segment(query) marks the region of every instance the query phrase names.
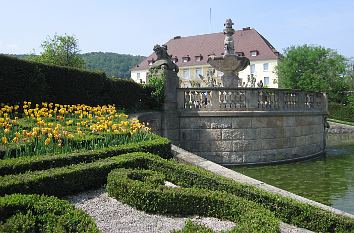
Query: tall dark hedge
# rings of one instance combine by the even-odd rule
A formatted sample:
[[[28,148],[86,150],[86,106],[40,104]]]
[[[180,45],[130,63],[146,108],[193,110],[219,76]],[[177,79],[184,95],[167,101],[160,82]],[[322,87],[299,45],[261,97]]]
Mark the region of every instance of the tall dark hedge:
[[[35,103],[47,102],[51,102],[63,104],[85,104],[92,105],[115,104],[120,109],[132,110],[141,109],[149,109],[155,105],[154,101],[151,97],[151,90],[140,85],[132,81],[117,79],[108,79],[104,73],[88,72],[88,71],[65,67],[56,66],[26,61],[4,55],[0,55],[0,103],[6,103],[13,104],[24,101],[31,101]]]

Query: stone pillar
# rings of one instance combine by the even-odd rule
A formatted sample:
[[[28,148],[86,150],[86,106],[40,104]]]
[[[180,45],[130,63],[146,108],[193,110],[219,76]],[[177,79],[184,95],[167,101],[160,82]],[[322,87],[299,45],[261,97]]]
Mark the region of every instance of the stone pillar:
[[[162,136],[169,138],[173,144],[179,144],[179,117],[177,109],[177,91],[179,80],[176,72],[172,70],[161,70],[165,79],[165,98],[163,106],[162,125]]]

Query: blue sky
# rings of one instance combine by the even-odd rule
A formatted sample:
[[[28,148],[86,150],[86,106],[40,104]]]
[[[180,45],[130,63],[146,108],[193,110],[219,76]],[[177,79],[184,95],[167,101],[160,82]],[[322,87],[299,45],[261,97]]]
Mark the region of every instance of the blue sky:
[[[145,1],[133,0],[128,1],[110,0],[0,0],[0,53],[22,54],[34,51],[38,54],[41,50],[40,45],[47,37],[56,34],[62,34],[75,35],[79,41],[79,46],[82,52],[88,52],[99,51],[138,55],[149,55],[154,45],[164,43],[174,36],[187,36],[222,31],[225,18],[231,18],[235,23],[234,28],[238,29],[249,26],[254,28],[264,36],[281,52],[286,48],[292,45],[312,44],[334,49],[348,57],[354,57],[354,1],[350,0],[311,0],[283,1],[273,0],[266,1],[262,0],[245,1],[237,0],[226,1],[222,0],[185,0],[171,1],[149,0]],[[210,21],[209,13],[210,7],[212,12]]]

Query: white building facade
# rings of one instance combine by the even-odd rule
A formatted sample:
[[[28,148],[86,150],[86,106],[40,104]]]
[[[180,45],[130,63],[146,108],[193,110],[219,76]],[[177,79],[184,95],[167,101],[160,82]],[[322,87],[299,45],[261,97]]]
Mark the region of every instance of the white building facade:
[[[215,86],[219,86],[222,73],[214,70],[207,62],[208,56],[218,56],[223,55],[223,33],[214,33],[210,34],[186,37],[176,37],[167,42],[168,52],[171,56],[172,60],[179,66],[180,87],[197,87],[210,86],[210,81]],[[245,56],[250,59],[250,65],[244,70],[239,73],[239,77],[244,86],[249,86],[250,77],[255,78],[255,82],[259,84],[261,80],[264,87],[277,88],[278,84],[277,76],[275,70],[280,55],[270,43],[254,29],[245,28],[235,32],[234,37],[236,53],[241,56]],[[155,53],[151,55],[131,70],[131,78],[138,83],[148,83],[147,76],[148,69],[156,59]]]

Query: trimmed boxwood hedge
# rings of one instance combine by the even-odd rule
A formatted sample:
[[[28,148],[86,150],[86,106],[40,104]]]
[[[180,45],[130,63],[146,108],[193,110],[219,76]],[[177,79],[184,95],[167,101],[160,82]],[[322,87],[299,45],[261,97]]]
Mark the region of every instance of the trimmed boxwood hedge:
[[[0,176],[0,195],[17,193],[30,194],[41,194],[58,196],[60,197],[100,187],[106,183],[108,173],[113,169],[119,167],[119,163],[114,159],[108,158],[89,163],[85,164],[85,163],[39,171],[29,171],[25,173],[12,175]]]
[[[15,194],[2,197],[0,197],[0,232],[6,233],[23,232],[64,232],[68,233],[73,232],[80,232],[97,233],[101,232],[97,227],[93,219],[87,214],[84,211],[76,209],[73,205],[66,201],[53,197],[34,195],[29,195]]]
[[[137,152],[137,151],[154,153],[159,155],[164,158],[172,158],[171,147],[171,141],[156,135],[156,139],[137,143],[132,143],[90,151],[84,151],[66,154],[39,156],[34,156],[14,158],[10,159],[0,160],[0,176],[5,176],[3,175],[22,173],[31,170],[33,171],[38,170],[44,170],[57,167],[61,167],[84,162],[86,163],[131,152]]]
[[[107,189],[109,195],[124,203],[128,204],[146,212],[167,214],[180,215],[197,215],[220,218],[236,222],[236,226],[229,232],[279,232],[279,220],[275,218],[274,214],[259,204],[225,192],[219,191],[209,191],[205,189],[194,188],[194,186],[175,188],[170,188],[163,185],[166,178],[162,172],[147,170],[117,169],[108,174]]]
[[[55,168],[42,171],[30,171],[24,174],[12,175],[0,177],[0,195],[9,194],[18,192],[23,193],[37,193],[63,196],[89,189],[100,187],[106,183],[109,172],[117,168],[152,170],[158,171],[163,173],[167,180],[172,182],[182,187],[192,187],[196,189],[214,191],[219,191],[228,193],[262,205],[267,209],[273,212],[277,218],[287,223],[292,224],[318,232],[354,232],[354,220],[346,217],[340,216],[325,210],[305,204],[299,202],[290,198],[287,198],[261,190],[253,186],[241,184],[191,165],[180,164],[172,160],[166,160],[151,154],[137,152],[108,158],[85,164],[80,164],[59,168]]]
[[[156,106],[156,101],[151,95],[153,89],[145,87],[131,80],[115,79],[108,79],[104,73],[92,72],[73,68],[50,65],[27,61],[0,54],[0,103],[14,104],[24,101],[30,101],[34,103],[49,102],[64,104],[76,104],[78,103],[92,105],[115,104],[117,108],[129,110],[144,109],[149,109]]]

